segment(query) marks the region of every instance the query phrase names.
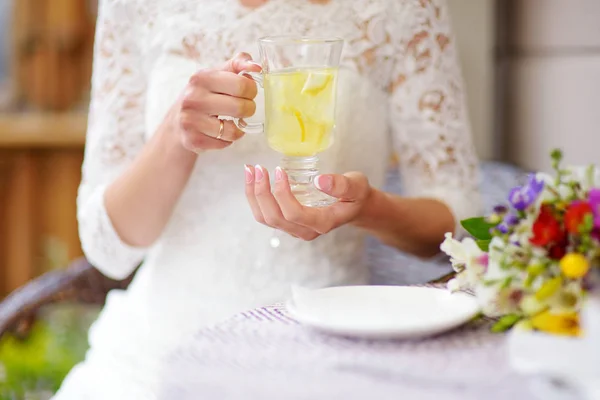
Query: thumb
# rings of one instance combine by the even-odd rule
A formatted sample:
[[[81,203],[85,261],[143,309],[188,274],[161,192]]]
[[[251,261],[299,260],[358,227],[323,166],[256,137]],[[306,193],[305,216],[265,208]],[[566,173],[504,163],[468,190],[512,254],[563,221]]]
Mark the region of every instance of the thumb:
[[[247,53],[239,53],[233,58],[227,61],[222,70],[233,73],[238,74],[243,71],[254,72],[261,72],[261,66],[253,61],[251,56]]]
[[[368,191],[369,187],[368,179],[363,174],[355,172],[351,172],[343,175],[332,174],[320,175],[316,177],[314,183],[317,188],[324,193],[341,200],[352,201],[362,200],[365,195]]]

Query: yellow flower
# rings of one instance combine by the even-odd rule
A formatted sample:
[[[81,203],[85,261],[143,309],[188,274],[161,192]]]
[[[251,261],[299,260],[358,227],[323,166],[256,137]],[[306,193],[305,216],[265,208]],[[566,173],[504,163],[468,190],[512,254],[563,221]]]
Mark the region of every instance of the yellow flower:
[[[574,253],[569,253],[564,256],[560,261],[560,267],[563,273],[567,278],[576,279],[581,278],[586,275],[589,270],[590,266],[588,261],[582,254]]]
[[[567,336],[581,336],[581,330],[579,322],[579,317],[577,313],[557,313],[555,314],[548,311],[545,311],[530,318],[531,326],[535,329],[548,333]]]

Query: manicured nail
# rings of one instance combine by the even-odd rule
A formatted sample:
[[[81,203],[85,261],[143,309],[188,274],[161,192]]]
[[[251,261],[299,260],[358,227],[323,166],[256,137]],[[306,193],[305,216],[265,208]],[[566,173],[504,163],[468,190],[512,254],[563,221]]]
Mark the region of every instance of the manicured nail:
[[[256,165],[255,168],[255,178],[256,182],[261,182],[264,176],[264,172],[263,169],[260,165]]]
[[[247,61],[246,62],[246,63],[252,65],[257,66],[262,68],[262,65],[259,63],[249,60]]]
[[[245,179],[247,184],[252,183],[253,179],[254,181],[254,176],[251,169],[249,165],[245,165],[244,167],[245,171]]]
[[[275,180],[277,181],[281,181],[283,178],[283,172],[281,168],[280,167],[276,167],[275,172]]]
[[[331,190],[333,185],[333,177],[332,177],[328,175],[320,175],[315,178],[314,184],[319,190],[327,192]]]

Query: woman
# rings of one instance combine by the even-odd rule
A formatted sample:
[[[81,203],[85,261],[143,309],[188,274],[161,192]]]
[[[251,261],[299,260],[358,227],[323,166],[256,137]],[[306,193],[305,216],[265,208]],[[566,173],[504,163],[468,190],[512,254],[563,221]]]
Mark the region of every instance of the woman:
[[[78,202],[81,240],[88,259],[108,277],[125,278],[144,260],[128,290],[110,292],[103,312],[90,331],[91,348],[84,363],[73,369],[56,399],[153,399],[158,384],[161,358],[200,327],[252,307],[285,299],[291,285],[318,286],[365,283],[369,275],[362,261],[364,233],[369,232],[404,251],[425,257],[436,253],[446,231],[453,231],[458,220],[478,211],[476,160],[470,136],[461,78],[443,0],[107,0],[100,4],[96,46],[92,101],[83,176]],[[222,123],[214,116],[248,117],[254,113],[257,90],[251,80],[237,75],[240,70],[259,71],[246,53],[226,62],[230,55],[246,50],[254,53],[259,36],[284,34],[318,36],[343,36],[346,41],[339,86],[337,126],[340,138],[325,157],[320,169],[330,172],[362,171],[345,175],[326,175],[318,179],[319,187],[343,201],[324,209],[303,209],[291,199],[285,175],[277,172],[276,197],[270,195],[268,173],[281,157],[267,147],[263,136],[244,136],[229,120]],[[391,151],[393,142],[409,197],[393,196],[380,191]],[[255,223],[254,218],[291,234],[276,235],[280,246],[273,246],[274,229]],[[260,166],[244,168],[244,162]]]

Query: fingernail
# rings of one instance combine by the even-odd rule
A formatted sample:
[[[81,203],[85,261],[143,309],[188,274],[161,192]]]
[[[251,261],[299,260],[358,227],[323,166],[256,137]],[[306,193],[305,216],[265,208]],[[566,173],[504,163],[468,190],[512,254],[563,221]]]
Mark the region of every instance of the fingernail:
[[[260,165],[256,165],[255,168],[255,178],[256,182],[261,182],[264,176],[264,172],[261,166]]]
[[[332,189],[333,183],[333,179],[331,176],[327,175],[320,175],[315,178],[315,179],[314,183],[317,188],[322,191],[329,191]]]
[[[283,178],[283,172],[281,168],[280,167],[276,167],[275,172],[275,180],[277,181],[281,181]]]
[[[254,178],[252,171],[249,165],[245,165],[244,170],[245,168],[245,176],[246,182],[247,184],[252,182]]]

